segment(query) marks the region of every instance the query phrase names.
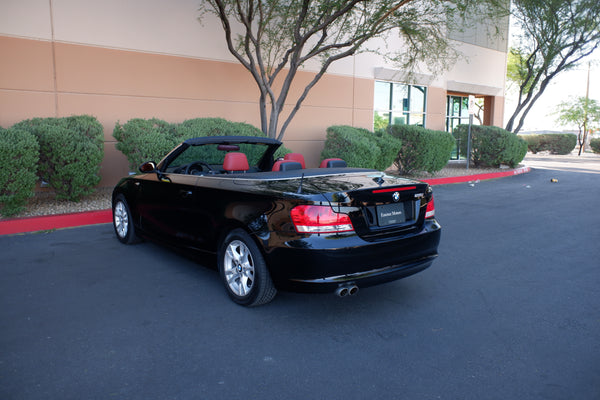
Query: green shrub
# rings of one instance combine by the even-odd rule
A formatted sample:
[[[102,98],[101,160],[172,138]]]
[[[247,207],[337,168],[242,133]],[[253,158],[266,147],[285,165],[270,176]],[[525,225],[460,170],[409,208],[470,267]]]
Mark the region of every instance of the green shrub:
[[[432,174],[440,170],[446,166],[450,158],[455,141],[452,134],[446,132],[430,130],[419,126],[398,124],[389,126],[388,130],[392,136],[399,138],[402,142],[401,148],[397,155],[395,163],[401,173],[406,174],[416,171],[426,171]]]
[[[596,153],[600,154],[600,138],[595,138],[597,139],[591,139],[590,142],[590,146],[592,149],[594,153]]]
[[[176,135],[182,140],[196,137],[215,136],[258,136],[265,137],[264,133],[259,129],[252,125],[245,123],[229,121],[221,118],[196,118],[187,120],[176,126],[175,129]]]
[[[15,129],[4,129],[0,127],[0,167],[0,211],[3,216],[10,216],[22,211],[28,198],[33,197],[36,180],[37,165],[39,158],[39,145],[35,136],[25,130]]]
[[[104,153],[103,128],[96,118],[84,115],[61,118],[39,118],[23,121],[15,125],[14,128],[27,130],[37,138],[40,146],[40,155],[38,167],[39,176],[55,190],[57,198],[78,201],[84,196],[91,194],[96,186],[100,181],[100,166]]]
[[[534,154],[538,154],[537,153],[545,150],[545,146],[542,139],[542,135],[519,135],[522,139],[526,141],[528,147],[528,151]]]
[[[390,166],[393,162],[393,158],[387,163],[380,147],[385,142],[385,137],[378,138],[372,133],[365,129],[350,127],[352,126],[332,126],[327,129],[327,136],[323,150],[321,154],[321,159],[332,158],[341,158],[351,167],[367,168],[372,169],[384,169]]]
[[[381,156],[375,160],[374,168],[380,171],[384,171],[393,165],[397,158],[398,154],[402,147],[402,140],[389,134],[384,131],[380,131],[373,134],[365,129],[369,136],[378,146],[381,152]]]
[[[527,142],[528,150],[534,154],[543,151],[548,151],[552,154],[565,155],[571,153],[577,144],[577,139],[576,135],[570,134],[542,134],[538,135],[518,135]]]
[[[116,148],[124,154],[128,159],[130,171],[137,171],[138,166],[147,161],[153,161],[158,162],[182,140],[175,135],[175,125],[169,123],[158,119],[132,119],[123,125],[117,122],[113,131],[113,136],[117,141]]]
[[[565,155],[570,154],[574,150],[577,143],[577,136],[572,134],[554,134],[551,140],[552,145],[551,146],[550,151],[552,154]]]
[[[371,153],[376,152],[380,156],[380,151],[378,147],[367,139],[358,133],[355,128],[347,126],[332,126],[327,129],[327,134],[324,148],[321,153],[321,159],[334,158],[340,158],[345,160],[348,165],[354,167],[373,168]]]
[[[471,145],[471,159],[475,166],[492,167],[498,167],[503,164],[514,168],[522,161],[527,152],[527,142],[516,135],[498,127],[473,125],[471,129],[472,144]],[[461,140],[460,148],[461,154],[467,154],[467,147],[468,125],[460,125],[455,128],[455,133]]]

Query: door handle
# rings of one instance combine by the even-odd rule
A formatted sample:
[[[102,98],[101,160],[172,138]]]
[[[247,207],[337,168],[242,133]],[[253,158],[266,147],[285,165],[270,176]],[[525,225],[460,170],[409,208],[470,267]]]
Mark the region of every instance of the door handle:
[[[180,196],[184,198],[188,198],[188,197],[192,196],[193,192],[190,190],[180,190],[179,193]]]

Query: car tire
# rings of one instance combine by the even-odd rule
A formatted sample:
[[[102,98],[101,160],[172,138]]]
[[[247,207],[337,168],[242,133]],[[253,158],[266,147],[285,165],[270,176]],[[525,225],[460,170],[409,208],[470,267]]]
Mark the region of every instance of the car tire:
[[[272,281],[264,258],[258,246],[247,232],[241,229],[235,229],[227,234],[220,247],[218,257],[218,263],[219,271],[225,287],[231,299],[238,304],[251,307],[269,303],[275,296],[277,291]]]
[[[119,241],[125,244],[133,244],[140,241],[136,234],[130,209],[128,203],[123,195],[118,195],[115,200],[113,207],[113,226],[117,237]]]

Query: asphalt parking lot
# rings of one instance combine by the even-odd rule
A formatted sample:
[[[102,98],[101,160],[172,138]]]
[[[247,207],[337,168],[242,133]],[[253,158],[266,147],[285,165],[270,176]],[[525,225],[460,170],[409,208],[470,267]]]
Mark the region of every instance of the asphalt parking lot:
[[[0,288],[0,399],[534,399],[599,399],[600,391],[600,174],[536,169],[527,174],[496,180],[435,187],[436,215],[443,227],[440,256],[431,268],[407,279],[360,291],[357,296],[341,299],[328,295],[280,293],[272,304],[250,310],[229,301],[215,271],[203,266],[208,260],[196,261],[154,244],[120,245],[109,224],[50,232],[0,237],[2,256]]]

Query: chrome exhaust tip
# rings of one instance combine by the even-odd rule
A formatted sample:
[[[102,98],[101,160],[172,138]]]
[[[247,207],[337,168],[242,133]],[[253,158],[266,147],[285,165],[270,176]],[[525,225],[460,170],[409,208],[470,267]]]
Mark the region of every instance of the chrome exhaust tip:
[[[336,296],[341,297],[351,296],[356,295],[359,290],[358,286],[354,285],[347,285],[345,286],[341,286],[337,288],[335,292]]]

